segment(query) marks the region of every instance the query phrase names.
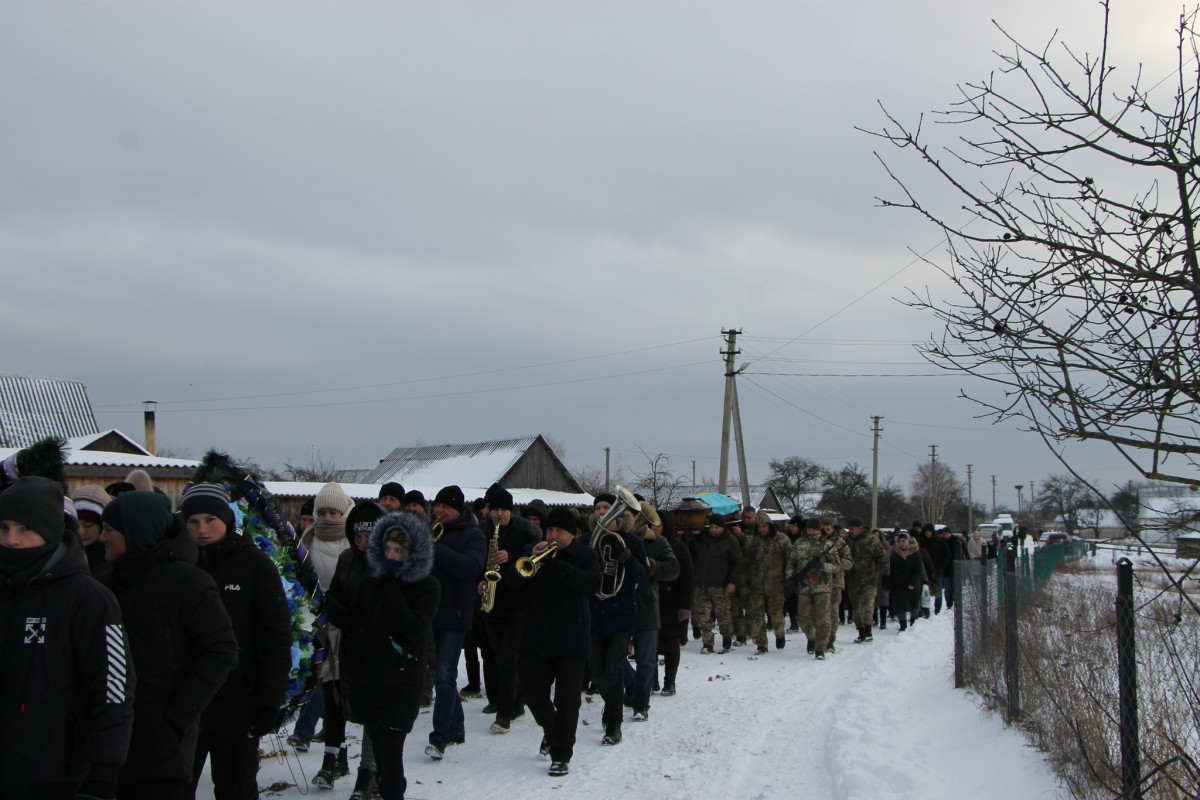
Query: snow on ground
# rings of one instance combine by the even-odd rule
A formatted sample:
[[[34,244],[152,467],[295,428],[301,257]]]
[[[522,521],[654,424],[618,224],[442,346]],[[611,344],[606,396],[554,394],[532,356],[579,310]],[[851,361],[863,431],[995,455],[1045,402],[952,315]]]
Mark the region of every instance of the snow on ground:
[[[467,797],[495,800],[539,800],[565,797],[674,800],[716,798],[835,800],[906,798],[920,800],[1032,800],[1064,797],[1043,757],[996,717],[982,712],[965,692],[953,690],[952,620],[946,611],[900,635],[892,624],[867,645],[853,645],[854,627],[840,628],[838,652],[819,663],[805,653],[803,635],[792,635],[785,649],[751,660],[744,646],[727,655],[700,655],[697,641],[685,646],[674,698],[654,696],[648,722],[633,723],[627,708],[621,745],[603,748],[600,697],[584,703],[569,777],[547,777],[548,762],[537,757],[541,734],[530,714],[517,721],[506,736],[488,732],[492,717],[481,713],[485,700],[466,702],[467,744],[448,748],[444,761],[434,762],[422,754],[430,725],[429,711],[424,709],[405,748],[409,800],[444,800]],[[299,784],[268,797],[291,798],[309,794],[320,800],[345,800],[351,792],[358,754],[358,726],[350,726],[351,777],[340,779],[332,791],[308,787],[323,758],[316,743],[310,753],[263,760],[258,782],[263,788],[278,781]],[[213,797],[206,776],[197,797]]]

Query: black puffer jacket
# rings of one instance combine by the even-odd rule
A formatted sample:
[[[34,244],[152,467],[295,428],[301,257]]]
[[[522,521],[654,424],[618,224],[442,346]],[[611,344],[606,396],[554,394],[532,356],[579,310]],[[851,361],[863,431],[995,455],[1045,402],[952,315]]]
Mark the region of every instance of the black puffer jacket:
[[[543,538],[529,521],[513,514],[508,525],[500,527],[499,549],[508,553],[508,561],[500,567],[501,579],[497,588],[495,604],[488,616],[496,618],[519,618],[524,615],[528,582],[520,577],[515,568],[515,564],[527,548]],[[494,530],[494,523],[486,519],[481,525],[484,534],[488,539],[489,549]]]
[[[154,780],[191,780],[194,754],[201,714],[236,665],[238,649],[230,618],[221,602],[213,578],[195,565],[199,548],[179,524],[173,534],[147,551],[125,555],[115,562],[109,584],[122,609],[134,665],[138,677],[133,732],[127,760],[121,771],[120,783],[124,785]]]
[[[591,599],[600,586],[600,563],[598,554],[582,536],[577,536],[571,544],[543,562],[541,568],[528,580],[529,588],[520,648],[521,652],[545,658],[568,657],[586,657],[590,654],[591,628]],[[525,553],[532,553],[532,544]]]
[[[291,616],[279,574],[270,558],[240,531],[233,531],[217,542],[200,548],[199,566],[213,578],[222,602],[230,618],[238,645],[238,664],[203,713],[200,730],[206,734],[246,736],[254,721],[282,708],[286,695],[286,686],[291,667]]]
[[[432,623],[439,604],[440,584],[431,574],[434,562],[432,534],[424,517],[403,511],[389,513],[379,519],[368,543],[366,554],[370,575],[354,599],[345,631],[354,633],[348,640],[353,651],[346,654],[358,667],[345,676],[345,689],[353,720],[368,725],[379,725],[409,732],[419,712],[421,690],[428,664],[425,655],[432,633]],[[399,531],[404,538],[405,557],[393,571],[384,555],[386,538],[390,531]]]
[[[125,760],[133,723],[134,674],[126,665],[127,643],[119,606],[112,593],[91,578],[81,545],[73,532],[67,532],[61,545],[43,560],[0,584],[0,722],[0,795],[19,798],[31,786],[50,784],[77,784],[90,774],[92,779],[116,783],[119,765]]]

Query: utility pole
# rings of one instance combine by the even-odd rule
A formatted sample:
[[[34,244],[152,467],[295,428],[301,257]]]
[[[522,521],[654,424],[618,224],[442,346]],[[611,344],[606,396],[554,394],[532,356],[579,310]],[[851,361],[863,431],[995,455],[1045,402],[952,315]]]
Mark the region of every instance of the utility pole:
[[[929,490],[930,494],[929,522],[937,524],[937,510],[938,506],[937,499],[937,445],[930,445],[931,455],[930,486]]]
[[[968,496],[968,520],[967,533],[969,538],[974,530],[973,521],[973,464],[966,464]]]
[[[1023,501],[1022,496],[1023,484],[1019,484],[1014,486],[1018,496],[1018,518],[1022,513],[1022,507]]]
[[[742,351],[736,349],[736,337],[743,331],[732,329],[722,329],[721,334],[727,337],[727,349],[720,351],[721,355],[725,356],[725,397],[723,414],[719,482],[718,491],[723,494],[727,493],[728,481],[729,438],[731,423],[733,427],[738,454],[739,477],[742,485],[743,506],[748,505],[750,490],[746,465],[736,385],[736,376],[738,372],[734,367],[734,357]]]
[[[1031,479],[1029,483],[1030,497],[1030,522],[1029,524],[1031,528],[1036,527],[1037,516],[1036,493],[1036,483]]]
[[[604,447],[605,457],[605,491],[610,492],[610,447]]]
[[[878,471],[880,426],[881,416],[872,416],[873,426],[873,460],[872,483],[871,510],[871,526],[870,530],[874,530],[878,525]]]
[[[991,475],[992,493],[992,519],[996,517],[997,510],[996,499],[996,495],[997,475]]]
[[[696,484],[696,461],[692,459],[692,483],[693,491]]]

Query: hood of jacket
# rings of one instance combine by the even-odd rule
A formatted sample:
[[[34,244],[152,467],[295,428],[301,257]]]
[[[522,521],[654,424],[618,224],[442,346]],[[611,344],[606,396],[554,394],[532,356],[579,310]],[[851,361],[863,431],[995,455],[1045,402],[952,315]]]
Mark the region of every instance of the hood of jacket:
[[[431,573],[434,562],[434,552],[433,537],[429,526],[424,517],[405,511],[396,511],[386,514],[377,521],[368,542],[365,553],[371,576],[378,579],[389,575],[385,553],[386,542],[390,536],[402,535],[406,555],[397,573],[397,577],[403,582],[414,583],[424,579]]]

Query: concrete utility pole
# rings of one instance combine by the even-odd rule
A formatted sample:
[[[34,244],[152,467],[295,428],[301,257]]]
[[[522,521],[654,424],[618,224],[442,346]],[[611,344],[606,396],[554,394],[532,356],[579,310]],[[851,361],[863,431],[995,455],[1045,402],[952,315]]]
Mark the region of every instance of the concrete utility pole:
[[[736,384],[736,376],[739,370],[734,370],[734,357],[742,351],[736,349],[736,337],[743,331],[732,329],[722,329],[721,333],[727,337],[727,349],[719,352],[725,357],[725,400],[723,416],[719,482],[718,491],[723,494],[727,494],[728,480],[729,433],[732,424],[738,455],[739,478],[742,485],[742,498],[743,506],[748,505],[750,501],[750,491],[745,456]]]
[[[694,490],[696,483],[696,461],[692,459],[692,486]]]
[[[879,437],[882,429],[880,427],[881,416],[872,416],[873,424],[873,460],[872,483],[871,512],[871,526],[870,530],[874,530],[878,525],[878,471],[879,449]]]
[[[937,523],[937,510],[938,506],[937,499],[937,445],[930,445],[931,455],[930,486],[930,507],[929,512],[932,519],[926,520],[932,523]]]
[[[992,517],[994,520],[997,512],[996,497],[997,475],[991,475],[992,493]]]
[[[974,530],[973,521],[973,491],[972,474],[973,464],[966,464],[968,496],[968,521],[967,532],[969,537]]]
[[[1018,516],[1022,515],[1022,506],[1023,504],[1022,491],[1024,487],[1022,483],[1014,486],[1018,496]]]
[[[610,447],[604,447],[605,455],[605,491],[610,492]]]
[[[1037,517],[1036,494],[1036,484],[1032,479],[1029,483],[1030,497],[1030,506],[1029,523],[1031,528],[1036,526]]]

